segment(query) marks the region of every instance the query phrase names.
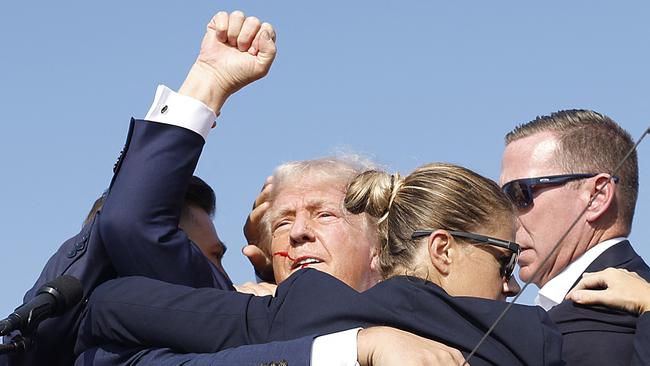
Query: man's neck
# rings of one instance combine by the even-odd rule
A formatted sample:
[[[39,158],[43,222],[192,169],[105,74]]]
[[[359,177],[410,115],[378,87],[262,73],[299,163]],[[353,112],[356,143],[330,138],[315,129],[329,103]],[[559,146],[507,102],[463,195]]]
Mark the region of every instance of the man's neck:
[[[586,248],[580,255],[580,256],[590,249],[601,243],[614,238],[627,237],[629,234],[629,232],[620,228],[618,224],[604,229],[594,229],[588,241]],[[573,258],[571,262],[572,262],[578,258]]]
[[[563,270],[547,282],[541,287],[535,302],[546,310],[548,310],[562,301],[575,282],[579,279],[583,272],[605,251],[611,247],[623,241],[626,237],[617,237],[608,239],[598,243],[591,248],[578,258],[565,267]]]

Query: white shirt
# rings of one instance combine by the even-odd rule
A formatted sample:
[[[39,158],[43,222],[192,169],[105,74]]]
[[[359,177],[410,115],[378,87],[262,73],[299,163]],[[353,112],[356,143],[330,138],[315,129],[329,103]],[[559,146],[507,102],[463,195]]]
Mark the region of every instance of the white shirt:
[[[216,118],[215,113],[202,102],[192,98],[175,92],[163,85],[159,85],[153,102],[145,118],[150,121],[178,126],[194,131],[206,140]],[[358,366],[357,357],[357,334],[361,327],[332,334],[316,337],[312,345],[311,366]]]
[[[179,126],[188,129],[197,133],[206,139],[216,118],[215,112],[200,101],[195,99],[175,92],[163,85],[159,85],[156,91],[154,100],[145,118],[150,121]]]
[[[562,302],[570,290],[573,285],[587,268],[592,263],[605,251],[611,247],[625,240],[625,237],[616,237],[618,238],[609,239],[598,244],[588,250],[581,256],[570,264],[557,275],[545,284],[539,291],[534,303],[540,306],[547,311]]]

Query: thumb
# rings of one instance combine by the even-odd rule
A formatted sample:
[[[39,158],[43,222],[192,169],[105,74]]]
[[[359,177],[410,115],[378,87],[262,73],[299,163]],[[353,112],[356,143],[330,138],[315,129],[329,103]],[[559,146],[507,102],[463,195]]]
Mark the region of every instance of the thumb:
[[[245,245],[241,252],[255,265],[265,263],[267,260],[267,258],[263,251],[258,247],[254,245]]]
[[[268,282],[274,282],[273,273],[272,261],[271,260],[262,249],[254,245],[247,245],[242,249],[242,253],[247,257],[253,266],[258,277]]]
[[[276,56],[277,50],[275,42],[272,37],[268,30],[265,29],[261,31],[259,45],[259,50],[257,55],[258,59],[262,64],[270,66]]]

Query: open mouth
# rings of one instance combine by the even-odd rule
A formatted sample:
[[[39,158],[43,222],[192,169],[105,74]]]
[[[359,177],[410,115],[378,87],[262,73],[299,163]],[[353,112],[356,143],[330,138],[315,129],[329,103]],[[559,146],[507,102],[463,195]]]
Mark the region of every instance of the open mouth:
[[[322,263],[323,261],[317,258],[309,257],[302,257],[295,259],[291,267],[291,271],[297,268],[304,268],[308,266],[313,264]]]
[[[291,269],[292,271],[298,268],[304,268],[310,265],[315,264],[321,263],[324,261],[319,258],[307,256],[297,257],[299,258],[292,258],[286,251],[274,252],[272,256],[279,256],[288,258],[292,262]]]

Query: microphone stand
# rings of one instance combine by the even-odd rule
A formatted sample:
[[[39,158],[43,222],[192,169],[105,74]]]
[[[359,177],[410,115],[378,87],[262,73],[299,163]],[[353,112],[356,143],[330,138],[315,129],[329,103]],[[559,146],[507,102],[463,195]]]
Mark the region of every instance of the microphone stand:
[[[5,354],[17,352],[24,352],[29,350],[34,344],[34,342],[31,337],[18,335],[8,344],[0,344],[0,355]]]

